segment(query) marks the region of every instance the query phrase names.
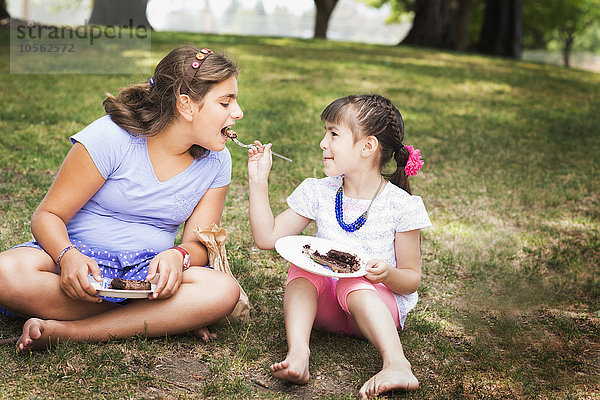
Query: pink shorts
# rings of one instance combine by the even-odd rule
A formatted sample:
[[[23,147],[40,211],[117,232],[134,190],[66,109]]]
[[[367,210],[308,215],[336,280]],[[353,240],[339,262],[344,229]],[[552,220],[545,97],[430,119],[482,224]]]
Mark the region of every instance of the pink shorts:
[[[377,292],[389,310],[397,327],[400,326],[398,307],[393,292],[388,289],[384,284],[373,284],[363,277],[335,279],[314,274],[304,270],[292,264],[288,272],[286,286],[293,280],[299,278],[304,278],[313,284],[317,291],[318,295],[318,306],[316,318],[314,324],[314,328],[335,332],[348,334],[360,337],[363,337],[354,319],[348,309],[346,300],[349,293],[356,290],[372,290]]]

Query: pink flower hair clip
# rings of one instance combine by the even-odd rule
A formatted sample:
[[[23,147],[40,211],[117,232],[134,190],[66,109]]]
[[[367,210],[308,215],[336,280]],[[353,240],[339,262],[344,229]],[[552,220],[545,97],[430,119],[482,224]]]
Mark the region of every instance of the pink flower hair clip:
[[[416,149],[411,145],[405,147],[409,152],[409,156],[405,168],[405,172],[408,177],[411,177],[417,174],[421,169],[424,163],[424,162],[421,158],[421,153],[419,149]]]

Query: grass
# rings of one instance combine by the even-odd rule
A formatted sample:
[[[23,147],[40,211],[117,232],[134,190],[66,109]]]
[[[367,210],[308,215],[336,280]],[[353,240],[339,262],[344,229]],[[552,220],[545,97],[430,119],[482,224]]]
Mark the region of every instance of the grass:
[[[248,142],[255,138],[273,142],[275,150],[294,159],[291,165],[276,159],[269,183],[273,212],[283,211],[287,194],[307,176],[323,176],[318,143],[322,134],[319,112],[332,100],[346,94],[376,92],[391,98],[403,113],[407,128],[407,142],[421,148],[426,163],[422,172],[411,181],[414,193],[422,196],[434,225],[423,232],[423,275],[418,306],[409,316],[401,338],[422,388],[413,394],[392,394],[392,398],[435,399],[591,399],[600,397],[600,75],[594,73],[515,61],[413,48],[280,38],[153,33],[153,59],[157,61],[178,44],[191,42],[231,54],[243,68],[239,79],[240,101],[246,116],[236,127],[242,141]],[[313,332],[310,384],[300,387],[281,384],[270,377],[267,365],[284,357],[286,346],[281,306],[287,265],[274,251],[259,251],[253,244],[247,218],[247,191],[244,150],[231,146],[234,171],[222,224],[230,232],[227,246],[231,267],[252,300],[252,322],[248,325],[223,322],[215,328],[220,338],[206,345],[190,335],[152,339],[138,337],[105,344],[60,343],[55,350],[17,357],[11,347],[0,348],[0,398],[115,398],[351,399],[364,380],[379,370],[380,357],[368,342],[333,334]],[[112,75],[9,75],[7,33],[3,31],[0,88],[0,251],[30,239],[29,219],[52,181],[70,145],[67,138],[101,115],[103,93],[149,77]],[[1,317],[0,339],[19,333],[23,320]]]

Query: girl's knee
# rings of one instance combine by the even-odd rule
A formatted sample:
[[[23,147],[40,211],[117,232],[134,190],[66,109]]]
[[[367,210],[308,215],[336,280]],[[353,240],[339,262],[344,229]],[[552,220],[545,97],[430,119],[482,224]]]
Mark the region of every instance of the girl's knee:
[[[336,293],[339,303],[345,305],[348,296],[352,293],[358,290],[369,290],[376,291],[374,284],[362,277],[355,278],[349,278],[339,279],[336,288]]]
[[[28,279],[19,272],[19,265],[18,260],[3,252],[0,256],[0,282],[2,282],[2,290],[0,295],[5,298],[15,298],[22,294],[24,286],[26,285]]]
[[[238,283],[234,278],[227,274],[224,274],[225,276],[223,284],[223,290],[224,296],[230,301],[228,302],[232,303],[234,307],[240,296],[240,287]]]
[[[286,287],[293,281],[299,278],[303,278],[304,279],[314,286],[316,290],[319,295],[323,292],[326,284],[326,278],[322,276],[311,273],[300,268],[292,264],[289,269],[286,283]]]
[[[4,284],[9,281],[19,276],[18,271],[20,270],[19,265],[19,259],[9,252],[0,253],[0,281]]]
[[[240,287],[238,283],[231,275],[222,272],[218,272],[213,275],[210,285],[210,289],[217,304],[221,304],[225,310],[232,311],[236,304],[240,296]]]

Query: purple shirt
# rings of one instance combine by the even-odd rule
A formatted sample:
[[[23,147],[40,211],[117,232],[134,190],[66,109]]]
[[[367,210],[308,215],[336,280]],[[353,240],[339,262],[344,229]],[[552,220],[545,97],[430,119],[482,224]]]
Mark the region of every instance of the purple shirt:
[[[86,148],[99,172],[106,181],[103,185],[66,225],[71,239],[79,240],[91,247],[116,250],[153,249],[159,251],[172,247],[180,225],[187,220],[200,200],[208,189],[226,186],[231,182],[231,156],[227,149],[217,152],[210,152],[203,159],[195,159],[188,168],[163,183],[156,178],[149,157],[146,138],[132,136],[113,122],[109,116],[104,116],[70,138],[72,143],[79,142]]]

